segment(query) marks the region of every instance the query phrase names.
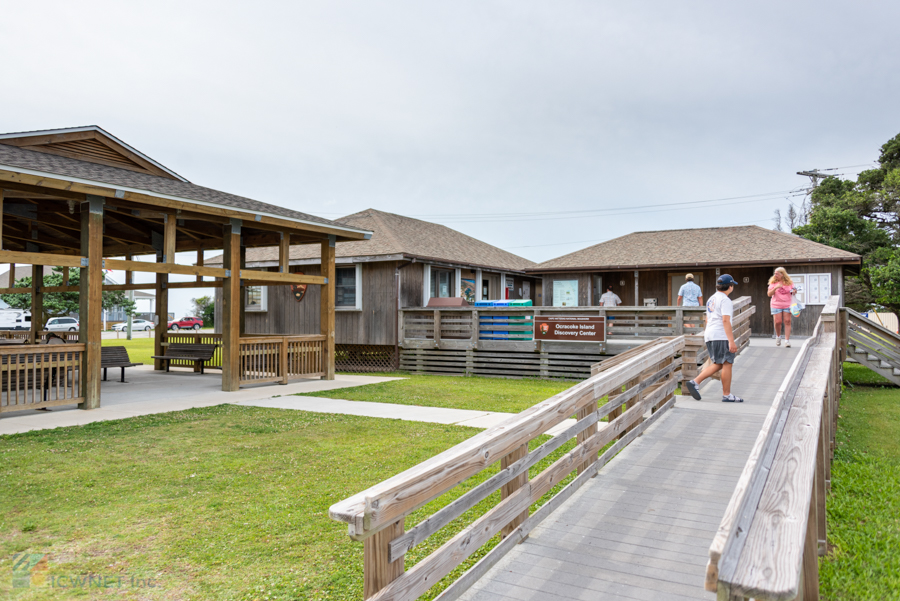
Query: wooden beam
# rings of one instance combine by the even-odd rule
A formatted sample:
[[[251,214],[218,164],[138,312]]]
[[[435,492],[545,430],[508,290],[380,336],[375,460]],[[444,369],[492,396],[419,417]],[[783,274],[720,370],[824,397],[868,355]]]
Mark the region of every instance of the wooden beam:
[[[3,216],[4,190],[0,188],[0,250],[4,249],[3,248]]]
[[[241,279],[262,282],[270,282],[290,284],[303,284],[324,285],[326,278],[323,276],[313,276],[301,274],[297,274],[273,272],[254,270],[246,270],[242,269],[240,272]]]
[[[202,248],[197,250],[197,256],[196,265],[202,267],[204,264],[204,252]],[[203,282],[203,275],[196,275],[196,282]]]
[[[239,270],[240,254],[241,222],[237,220],[232,224],[224,227],[223,240],[224,252],[223,256],[224,264],[230,271],[231,275],[223,280],[222,295],[222,342],[223,346],[222,357],[222,391],[238,391],[240,381],[240,307],[242,300],[239,274],[234,273]]]
[[[174,214],[167,214],[164,219],[164,252],[163,262],[169,264],[175,264],[177,224],[177,220]]]
[[[165,350],[163,345],[168,329],[168,284],[166,272],[158,272],[156,277],[155,290],[156,297],[155,301],[157,321],[156,327],[154,329],[154,355],[160,356],[163,355]],[[154,370],[163,370],[166,366],[162,360],[154,359]],[[162,261],[163,257],[163,253],[157,253],[157,260]],[[162,263],[156,263],[157,266],[164,268],[169,266]],[[143,263],[145,266],[149,263]],[[111,267],[113,270],[117,267]]]
[[[336,291],[335,282],[335,245],[336,241],[334,236],[330,236],[328,240],[321,242],[321,275],[326,279],[326,283],[321,286],[320,317],[320,330],[325,339],[325,374],[322,379],[333,380],[335,376],[335,295]]]
[[[16,264],[14,261],[10,261],[9,264],[8,279],[7,284],[8,288],[15,288],[15,280]]]
[[[290,232],[281,232],[281,235],[279,249],[279,273],[289,273],[290,249]]]
[[[0,251],[0,263],[4,262],[26,264],[35,264],[52,266],[81,268],[83,256],[74,255],[65,255],[52,253],[19,252],[13,251]],[[98,257],[98,267],[103,257]],[[82,241],[82,249],[85,248]]]
[[[102,305],[102,288],[104,276],[102,261],[103,197],[90,197],[82,204],[81,211],[82,221],[81,254],[89,260],[86,267],[81,267],[80,280],[79,341],[85,345],[85,355],[80,374],[82,394],[85,400],[78,407],[85,409],[100,408],[101,350]],[[51,265],[60,265],[55,258]],[[79,257],[77,266],[82,265]],[[70,265],[64,263],[60,266],[66,267]]]
[[[43,313],[44,291],[43,284],[44,266],[35,264],[32,268],[31,322],[30,343],[34,344],[40,341],[40,333],[43,329]]]
[[[117,259],[105,259],[104,263],[107,269],[121,270],[140,272],[147,272],[163,274],[202,275],[214,277],[226,277],[226,270],[222,268],[217,268],[202,266],[179,265],[172,263],[152,263],[140,261],[133,261]]]
[[[170,282],[167,286],[171,289],[181,289],[204,288],[223,288],[223,283],[222,279],[217,281],[211,281],[195,282],[191,281],[185,282]]]

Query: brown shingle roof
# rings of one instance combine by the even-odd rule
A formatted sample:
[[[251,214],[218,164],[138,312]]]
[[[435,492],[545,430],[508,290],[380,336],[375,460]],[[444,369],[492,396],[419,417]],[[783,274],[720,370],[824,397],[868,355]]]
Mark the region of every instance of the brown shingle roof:
[[[445,226],[373,209],[369,209],[338,219],[338,223],[352,227],[373,231],[372,239],[365,241],[339,242],[336,247],[336,257],[345,257],[403,255],[409,258],[429,259],[443,262],[514,271],[523,271],[535,263],[454,230]],[[247,263],[278,261],[278,248],[247,248]],[[320,248],[314,245],[291,246],[290,259],[319,259]],[[221,262],[221,257],[205,261],[209,264]]]
[[[858,255],[804,239],[794,235],[754,226],[708,228],[637,232],[607,241],[539,264],[528,271],[551,272],[557,270],[640,268],[711,265],[770,264],[800,263],[809,261],[855,263],[861,259]]]
[[[346,228],[347,226],[319,217],[200,186],[184,181],[104,165],[25,149],[0,143],[0,168],[25,169],[72,178],[76,178],[109,185],[137,189],[153,194],[159,194],[207,203],[249,212],[262,213],[321,225]]]

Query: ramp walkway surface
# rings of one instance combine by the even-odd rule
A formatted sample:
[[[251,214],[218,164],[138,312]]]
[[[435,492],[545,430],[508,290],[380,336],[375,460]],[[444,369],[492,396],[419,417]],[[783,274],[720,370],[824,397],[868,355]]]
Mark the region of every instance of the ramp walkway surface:
[[[567,500],[460,597],[468,601],[599,599],[676,600],[716,599],[716,594],[703,589],[709,547],[775,394],[801,345],[799,339],[792,348],[776,347],[772,339],[753,339],[735,363],[732,391],[746,400],[743,404],[721,403],[721,385],[715,381],[703,384],[701,401],[681,396],[674,407]]]

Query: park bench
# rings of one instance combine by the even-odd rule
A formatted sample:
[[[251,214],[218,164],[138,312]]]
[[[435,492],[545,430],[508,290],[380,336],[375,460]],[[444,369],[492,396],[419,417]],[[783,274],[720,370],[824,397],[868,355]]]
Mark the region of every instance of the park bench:
[[[217,347],[211,344],[197,344],[169,343],[166,348],[165,355],[151,357],[165,362],[167,373],[170,369],[170,363],[174,360],[193,361],[200,369],[200,373],[204,374],[204,363],[212,359]]]
[[[121,380],[124,384],[125,367],[129,367],[143,365],[143,363],[135,363],[130,360],[126,347],[122,346],[105,346],[101,348],[101,366],[103,370],[103,380],[107,381],[107,370],[111,367],[117,367],[121,368]]]

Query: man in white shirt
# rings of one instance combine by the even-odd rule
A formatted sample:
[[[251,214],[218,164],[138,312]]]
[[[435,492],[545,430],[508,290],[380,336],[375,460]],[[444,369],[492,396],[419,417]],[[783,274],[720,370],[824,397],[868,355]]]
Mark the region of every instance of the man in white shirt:
[[[613,287],[611,284],[607,288],[607,292],[601,295],[600,300],[600,305],[606,307],[615,307],[622,304],[622,300],[612,291]]]
[[[682,306],[699,306],[703,305],[702,289],[695,283],[693,274],[690,273],[685,276],[686,282],[679,290],[676,304]]]
[[[693,380],[686,383],[687,390],[695,400],[701,400],[699,385],[706,379],[721,370],[721,379],[723,394],[722,402],[743,402],[743,399],[731,394],[732,367],[737,349],[732,330],[733,304],[729,296],[737,283],[729,274],[723,274],[717,279],[716,286],[717,292],[707,301],[707,321],[704,336],[711,363]]]

